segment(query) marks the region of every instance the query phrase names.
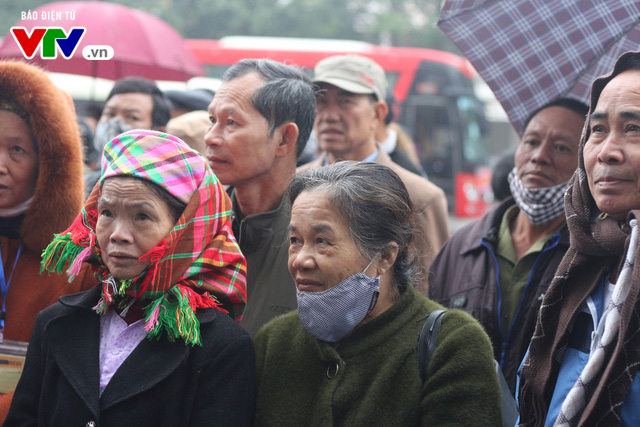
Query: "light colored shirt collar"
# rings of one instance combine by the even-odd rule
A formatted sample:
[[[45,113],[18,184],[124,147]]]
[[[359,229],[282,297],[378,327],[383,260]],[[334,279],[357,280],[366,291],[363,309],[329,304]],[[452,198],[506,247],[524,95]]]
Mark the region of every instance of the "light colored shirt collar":
[[[397,132],[393,129],[388,128],[385,140],[379,143],[381,149],[388,154],[392,153],[396,149],[397,143],[397,136],[398,136]]]
[[[378,155],[379,154],[379,150],[376,146],[376,149],[372,154],[361,160],[362,161],[374,161]],[[324,166],[328,165],[328,156],[327,154],[324,158],[324,162],[323,164]]]

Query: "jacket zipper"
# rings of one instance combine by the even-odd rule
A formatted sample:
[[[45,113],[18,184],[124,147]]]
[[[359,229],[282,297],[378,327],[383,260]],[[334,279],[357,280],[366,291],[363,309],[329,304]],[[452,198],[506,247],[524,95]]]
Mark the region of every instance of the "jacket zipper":
[[[505,341],[502,332],[501,307],[502,298],[501,293],[501,286],[499,276],[499,265],[493,248],[482,239],[480,241],[481,244],[486,247],[489,251],[494,261],[496,269],[496,281],[498,289],[498,328],[500,336],[501,345],[500,358],[500,367],[503,368],[504,362],[506,355],[506,350],[508,345],[511,341],[513,334],[513,328],[518,318],[525,297],[530,287],[537,265],[539,261],[545,253],[558,246],[559,242],[560,242],[561,232],[557,232],[551,239],[549,245],[542,250],[536,259],[530,272],[528,280],[523,291],[514,317],[508,331],[507,339]]]

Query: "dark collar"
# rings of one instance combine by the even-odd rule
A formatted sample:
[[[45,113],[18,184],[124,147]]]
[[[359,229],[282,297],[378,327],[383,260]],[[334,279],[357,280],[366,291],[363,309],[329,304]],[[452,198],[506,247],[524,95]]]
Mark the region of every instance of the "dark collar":
[[[460,255],[477,250],[483,246],[483,243],[490,244],[495,248],[498,242],[500,227],[503,217],[506,212],[511,206],[515,205],[515,201],[512,197],[508,197],[499,204],[491,209],[484,217],[457,232],[462,233],[467,236],[460,247]],[[569,247],[569,235],[566,223],[560,230],[560,244]],[[476,237],[480,235],[480,240]]]
[[[20,227],[25,216],[25,213],[17,216],[11,217],[0,218],[0,236],[4,236],[13,239],[20,239]]]

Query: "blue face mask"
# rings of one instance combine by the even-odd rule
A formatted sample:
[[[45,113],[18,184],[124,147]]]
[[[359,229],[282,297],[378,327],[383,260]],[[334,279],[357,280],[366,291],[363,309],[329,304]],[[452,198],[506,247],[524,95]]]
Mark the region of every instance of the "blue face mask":
[[[380,276],[374,277],[368,277],[365,272],[377,257],[377,254],[364,270],[351,276],[325,291],[319,292],[297,291],[298,314],[303,327],[312,335],[320,340],[328,342],[336,342],[341,340],[355,329],[375,306],[378,300],[380,284]]]

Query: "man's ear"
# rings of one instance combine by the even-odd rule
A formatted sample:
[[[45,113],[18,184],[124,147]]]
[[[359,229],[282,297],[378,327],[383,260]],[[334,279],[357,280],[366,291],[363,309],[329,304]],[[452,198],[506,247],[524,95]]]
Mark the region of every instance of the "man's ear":
[[[388,107],[385,101],[378,101],[372,106],[374,107],[374,111],[377,123],[376,124],[376,129],[381,125],[383,124],[388,112]]]
[[[157,126],[155,127],[154,127],[150,130],[154,130],[159,132],[166,133],[166,126]]]
[[[293,151],[295,153],[297,146],[297,141],[299,133],[298,126],[293,122],[289,122],[281,125],[280,129],[275,133],[279,135],[278,147],[277,145],[276,156],[279,157],[283,157]]]
[[[392,268],[397,258],[399,250],[398,244],[392,241],[388,243],[385,252],[381,253],[379,257],[376,269],[376,272],[378,276],[382,275]]]

